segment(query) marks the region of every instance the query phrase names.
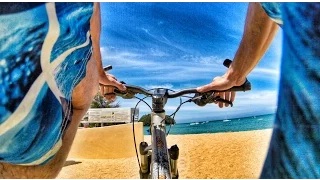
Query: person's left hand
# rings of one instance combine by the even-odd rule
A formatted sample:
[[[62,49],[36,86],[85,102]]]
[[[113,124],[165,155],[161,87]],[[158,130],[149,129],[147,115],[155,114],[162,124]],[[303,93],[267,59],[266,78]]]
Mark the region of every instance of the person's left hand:
[[[223,75],[225,76],[219,76],[214,78],[212,82],[208,84],[197,88],[197,91],[203,93],[203,92],[207,92],[211,90],[224,90],[229,89],[234,86],[242,85],[245,80],[245,79],[240,81],[238,84],[234,81],[227,78],[227,75]],[[215,97],[220,96],[220,98],[233,102],[235,98],[236,93],[235,92],[231,92],[227,91],[225,92],[218,92],[214,94]],[[228,107],[229,105],[228,103],[218,102],[214,102],[221,108],[223,108],[223,106]]]
[[[101,75],[100,78],[99,83],[104,85],[99,85],[101,93],[108,101],[114,101],[116,97],[113,93],[114,93],[114,89],[117,88],[122,91],[125,91],[126,89],[126,87],[121,83],[117,81],[116,77],[111,74],[107,73],[104,74],[106,75]],[[103,86],[105,85],[110,85],[108,86]],[[107,94],[110,93],[109,95],[104,95]],[[110,87],[110,86],[114,86],[115,87]]]

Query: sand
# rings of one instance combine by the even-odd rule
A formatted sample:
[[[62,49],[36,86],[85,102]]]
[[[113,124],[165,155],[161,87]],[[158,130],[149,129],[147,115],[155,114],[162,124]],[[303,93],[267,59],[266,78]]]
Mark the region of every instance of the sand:
[[[68,156],[69,159],[114,159],[134,157],[136,155],[134,145],[133,139],[132,124],[124,124],[122,125],[116,125],[104,127],[94,128],[86,128],[78,129],[76,136],[71,148],[70,152]],[[143,133],[143,123],[135,123],[135,137],[138,146],[144,138]]]
[[[214,178],[225,179],[243,178],[250,179],[258,178],[267,152],[272,131],[270,128],[266,130],[262,130],[238,132],[206,134],[184,135],[169,135],[167,139],[169,147],[174,144],[178,144],[180,151],[180,156],[178,165],[180,178],[185,179],[193,178],[198,179]],[[69,158],[58,177],[65,179],[71,178],[74,179],[80,178],[89,179],[93,178],[124,179],[131,178],[139,179],[137,157],[128,157],[126,158],[92,159]],[[149,144],[150,140],[150,136],[144,136],[144,138]]]

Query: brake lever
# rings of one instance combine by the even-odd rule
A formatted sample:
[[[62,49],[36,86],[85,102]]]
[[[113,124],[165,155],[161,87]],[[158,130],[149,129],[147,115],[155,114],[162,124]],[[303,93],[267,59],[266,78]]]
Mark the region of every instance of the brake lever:
[[[194,97],[190,100],[192,101],[199,106],[204,106],[208,103],[207,101],[211,94],[213,98],[213,93],[208,92],[206,93],[196,93]]]
[[[119,96],[123,98],[124,99],[131,99],[135,98],[135,93],[130,92],[132,93],[128,92],[130,91],[121,91],[117,89],[114,89],[114,92],[116,96]]]
[[[127,91],[121,91],[114,86],[110,85],[106,85],[99,83],[100,87],[101,86],[111,87],[114,88],[114,92],[112,93],[105,93],[104,96],[110,95],[114,95],[122,97],[124,99],[131,99],[135,97],[135,94],[131,93],[130,93]],[[125,84],[126,84],[126,83],[122,81],[119,83]]]
[[[192,101],[199,106],[204,106],[209,103],[220,102],[227,103],[225,104],[230,104],[231,107],[233,107],[233,103],[231,101],[227,100],[224,99],[219,96],[215,97],[213,96],[214,94],[214,92],[206,92],[208,93],[203,93],[202,95],[199,93],[196,94],[194,98],[191,99],[191,101]]]
[[[119,96],[123,98],[124,99],[131,99],[135,97],[135,93],[133,92],[129,93],[131,92],[127,90],[128,91],[121,91],[118,89],[114,89],[114,92],[116,96]],[[120,81],[121,84],[127,84],[123,81]]]
[[[131,87],[126,90],[127,91],[122,91],[118,89],[117,88],[117,87],[111,85],[107,85],[99,84],[102,86],[110,87],[114,88],[114,92],[112,93],[106,93],[103,95],[114,95],[122,97],[124,99],[131,99],[135,98],[135,95],[138,94],[143,94],[147,96],[149,95],[145,93],[142,93],[138,88],[140,87],[130,86]],[[120,83],[125,84],[126,84],[125,82],[121,81],[120,82]]]
[[[215,100],[215,102],[222,102],[228,104],[232,107],[233,107],[233,103],[231,101],[227,100],[224,99],[219,97],[218,95]]]

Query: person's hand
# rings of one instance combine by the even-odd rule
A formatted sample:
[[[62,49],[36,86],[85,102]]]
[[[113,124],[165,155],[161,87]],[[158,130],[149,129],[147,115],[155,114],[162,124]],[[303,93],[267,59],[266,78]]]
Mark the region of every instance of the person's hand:
[[[116,78],[112,74],[106,73],[103,75],[101,75],[99,82],[100,84],[104,84],[103,85],[99,85],[101,93],[108,101],[114,101],[116,97],[113,93],[115,88],[111,87],[109,87],[112,86],[113,86],[117,88],[122,91],[125,91],[126,89],[126,88],[122,83],[118,82]],[[110,93],[109,95],[105,95],[106,93]],[[105,85],[110,85],[110,86],[104,86]]]
[[[224,75],[225,76],[219,76],[214,78],[212,82],[208,84],[197,88],[197,91],[201,93],[206,92],[213,90],[225,90],[229,89],[234,86],[238,86],[243,84],[245,81],[245,79],[240,81],[242,83],[236,83],[236,82],[229,79]],[[219,97],[232,102],[233,102],[235,98],[235,92],[218,92],[214,94],[214,97],[221,96]],[[221,108],[223,108],[223,106],[228,107],[229,105],[228,103],[216,102],[215,103]]]

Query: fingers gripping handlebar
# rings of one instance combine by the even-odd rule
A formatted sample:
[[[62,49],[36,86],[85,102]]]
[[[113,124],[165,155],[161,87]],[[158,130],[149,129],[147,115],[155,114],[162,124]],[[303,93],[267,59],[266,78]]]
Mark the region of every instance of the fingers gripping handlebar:
[[[214,97],[214,93],[218,92],[235,91],[246,91],[251,90],[251,83],[246,79],[245,83],[243,85],[239,86],[235,86],[229,89],[221,91],[214,90],[203,93],[199,93],[196,89],[187,89],[176,92],[167,92],[166,94],[168,98],[174,98],[182,96],[188,94],[195,94],[195,96],[190,100],[192,101],[196,104],[200,106],[204,106],[208,103],[218,102],[217,101],[230,104],[231,106],[233,105],[231,101],[226,100],[218,96]],[[142,94],[148,96],[152,96],[153,92],[137,86],[129,85],[128,85],[122,81],[120,82],[127,85],[125,85],[127,89],[126,91],[121,91],[115,88],[114,93],[110,93],[121,97],[125,99],[130,99],[134,98],[136,94]],[[231,66],[232,61],[228,59],[226,59],[223,64],[227,67]],[[106,66],[108,67],[104,67],[105,71],[112,69],[112,66]],[[104,95],[108,95],[110,94],[106,94]]]
[[[240,86],[235,86],[229,89],[221,91],[214,90],[203,93],[198,93],[196,90],[192,89],[181,91],[177,93],[174,96],[173,94],[170,96],[175,97],[177,97],[183,95],[183,94],[188,92],[191,93],[195,93],[195,97],[193,98],[193,102],[198,105],[200,106],[204,106],[209,103],[217,102],[221,102],[230,104],[232,107],[233,105],[232,101],[226,100],[218,96],[215,97],[214,94],[217,92],[237,91],[246,91],[251,90],[251,83],[246,79],[245,83]],[[232,62],[230,59],[226,59],[222,64],[228,68],[229,68]]]

